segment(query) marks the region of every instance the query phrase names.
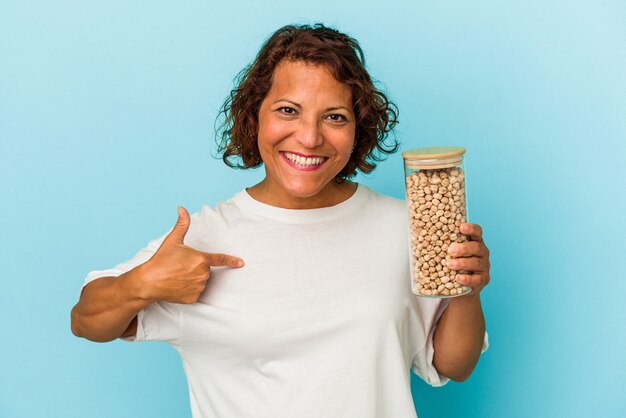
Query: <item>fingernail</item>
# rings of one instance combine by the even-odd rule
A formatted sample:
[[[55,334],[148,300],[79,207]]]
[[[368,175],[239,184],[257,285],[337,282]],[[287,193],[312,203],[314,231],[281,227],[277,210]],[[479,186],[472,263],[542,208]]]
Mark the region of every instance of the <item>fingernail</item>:
[[[456,260],[451,260],[453,259],[449,260],[448,261],[447,263],[448,267],[454,268],[457,267],[458,264]]]
[[[456,244],[452,244],[448,249],[448,253],[452,255],[456,254],[458,251],[458,246]]]
[[[237,267],[242,267],[244,264],[243,260],[238,260],[236,264]]]

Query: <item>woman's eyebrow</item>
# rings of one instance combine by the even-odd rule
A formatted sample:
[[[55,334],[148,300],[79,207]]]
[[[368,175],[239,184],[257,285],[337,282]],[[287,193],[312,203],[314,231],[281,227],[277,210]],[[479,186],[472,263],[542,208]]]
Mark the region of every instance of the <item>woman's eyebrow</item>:
[[[286,99],[279,99],[275,101],[271,104],[275,104],[279,102],[287,102],[295,106],[296,107],[301,108],[302,106],[300,104],[290,100]]]
[[[344,106],[333,106],[335,107],[330,107],[325,110],[327,111],[331,111],[338,110],[342,109],[348,111],[348,112],[352,112],[352,110]]]
[[[345,106],[340,105],[338,106],[332,106],[325,109],[325,111],[331,111],[340,110],[342,109],[348,112],[352,112],[352,110]],[[291,100],[285,99],[279,99],[275,101],[271,104],[275,104],[281,102],[287,102],[298,108],[302,108],[302,105],[298,103]]]

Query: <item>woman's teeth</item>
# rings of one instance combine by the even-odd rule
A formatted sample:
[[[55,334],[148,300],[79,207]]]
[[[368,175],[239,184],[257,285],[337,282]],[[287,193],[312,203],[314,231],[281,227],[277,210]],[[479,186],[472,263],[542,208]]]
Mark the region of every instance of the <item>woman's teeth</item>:
[[[311,158],[311,157],[306,158],[298,155],[286,152],[283,152],[283,155],[292,162],[300,166],[304,166],[305,167],[319,165],[324,162],[325,158],[323,157],[315,157]]]

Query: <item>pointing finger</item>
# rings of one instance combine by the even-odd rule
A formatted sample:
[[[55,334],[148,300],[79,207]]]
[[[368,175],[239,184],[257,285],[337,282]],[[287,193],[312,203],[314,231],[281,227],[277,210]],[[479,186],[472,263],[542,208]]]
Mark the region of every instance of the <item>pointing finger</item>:
[[[221,253],[206,253],[207,259],[210,266],[217,266],[238,267],[242,267],[244,264],[243,260],[237,257]]]

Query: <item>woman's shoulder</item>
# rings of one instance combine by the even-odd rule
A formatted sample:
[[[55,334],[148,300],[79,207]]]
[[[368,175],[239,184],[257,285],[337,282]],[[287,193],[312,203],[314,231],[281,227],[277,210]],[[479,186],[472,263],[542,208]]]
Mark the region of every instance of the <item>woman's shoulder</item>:
[[[223,242],[229,235],[233,227],[242,223],[242,214],[236,204],[236,196],[240,193],[237,193],[226,200],[218,201],[213,205],[206,203],[202,205],[199,210],[190,214],[191,220],[190,228],[184,241],[195,248],[206,251],[214,250],[214,244]]]
[[[405,201],[392,195],[377,191],[369,187],[359,183],[359,187],[364,189],[365,192],[369,195],[368,198],[371,204],[380,209],[385,210],[396,211],[400,212],[401,210],[404,214],[405,208]]]
[[[407,211],[405,201],[383,192],[376,191],[366,186],[361,186],[366,189],[365,192],[369,195],[364,206],[365,212],[370,222],[385,226],[387,228],[394,229],[404,229],[407,224]]]
[[[232,218],[235,218],[241,215],[238,202],[241,201],[242,195],[245,191],[245,189],[234,194],[229,198],[225,200],[219,200],[213,205],[207,204],[203,204],[198,212],[191,215],[193,220],[194,216],[199,221],[203,223],[213,225],[217,223],[220,224],[225,224],[232,222]]]

